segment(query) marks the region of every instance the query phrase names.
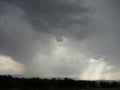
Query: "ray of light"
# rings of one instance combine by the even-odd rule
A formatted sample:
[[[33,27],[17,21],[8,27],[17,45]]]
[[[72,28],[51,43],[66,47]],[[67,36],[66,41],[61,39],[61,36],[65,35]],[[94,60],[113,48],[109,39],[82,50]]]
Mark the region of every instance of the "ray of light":
[[[99,60],[91,59],[89,61],[90,63],[86,69],[85,70],[80,77],[84,80],[96,80],[100,79],[101,74],[102,76],[103,71],[106,66],[106,64],[103,60]]]

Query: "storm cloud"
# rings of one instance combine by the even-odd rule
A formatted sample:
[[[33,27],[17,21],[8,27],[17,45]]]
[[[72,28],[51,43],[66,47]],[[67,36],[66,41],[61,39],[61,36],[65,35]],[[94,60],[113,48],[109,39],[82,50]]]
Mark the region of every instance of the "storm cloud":
[[[89,32],[90,31],[82,27],[84,26],[85,28],[85,25],[90,24],[88,23],[92,21],[91,20],[90,15],[92,14],[93,10],[89,7],[86,5],[84,0],[50,0],[38,0],[34,1],[32,0],[28,0],[24,1],[24,0],[19,1],[11,0],[5,0],[5,1],[10,3],[24,10],[27,16],[28,20],[32,26],[34,26],[36,29],[37,30],[41,32],[48,33],[52,34],[58,38],[58,40],[63,36],[65,35],[70,36],[68,35],[73,36],[79,39],[85,38],[88,34]]]
[[[119,16],[120,14],[119,9],[118,0],[105,0],[107,1],[101,0],[89,0],[91,1],[83,0],[0,0],[0,54],[6,56],[10,57],[14,60],[25,65],[28,70],[25,72],[29,74],[34,74],[37,76],[46,76],[46,77],[50,76],[63,77],[68,76],[78,78],[82,77],[84,79],[93,79],[91,75],[91,78],[86,78],[81,76],[87,71],[87,67],[91,67],[95,68],[98,66],[95,64],[99,63],[98,67],[102,68],[97,70],[101,71],[97,74],[104,73],[119,72],[118,67],[119,69],[120,57],[120,48],[119,50],[120,43],[119,41],[120,37],[119,32],[120,34],[120,25],[119,27],[120,20]],[[101,79],[97,75],[96,79]],[[96,74],[96,70],[92,70]],[[107,79],[115,78],[111,77]]]
[[[86,8],[83,4],[84,2],[83,0],[79,1],[77,0],[73,0],[69,1],[69,0],[64,1],[54,0],[35,0],[37,1],[29,0],[24,1],[22,0],[18,1],[14,0],[4,0],[4,2],[1,1],[1,12],[2,10],[1,17],[1,36],[1,49],[2,53],[9,54],[7,55],[16,54],[11,56],[17,56],[18,58],[30,56],[25,54],[27,54],[30,52],[31,48],[35,42],[34,42],[37,36],[36,37],[36,32],[41,33],[51,34],[51,35],[55,36],[58,41],[62,41],[63,37],[64,36],[68,35],[73,36],[79,39],[85,38],[87,36],[88,32],[88,30],[83,28],[82,27],[86,25],[89,21],[87,14],[91,13],[90,12],[90,10],[86,5]],[[81,26],[81,30],[80,28]]]

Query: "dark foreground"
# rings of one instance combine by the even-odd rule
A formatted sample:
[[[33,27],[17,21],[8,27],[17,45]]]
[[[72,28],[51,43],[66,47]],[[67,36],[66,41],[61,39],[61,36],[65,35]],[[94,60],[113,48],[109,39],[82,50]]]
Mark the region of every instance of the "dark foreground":
[[[0,89],[1,90],[120,90],[120,88],[102,88],[100,89]]]
[[[0,75],[0,90],[120,90],[120,82],[114,81],[91,81],[75,80],[67,78],[61,79],[48,79],[32,78],[16,78],[9,75]]]

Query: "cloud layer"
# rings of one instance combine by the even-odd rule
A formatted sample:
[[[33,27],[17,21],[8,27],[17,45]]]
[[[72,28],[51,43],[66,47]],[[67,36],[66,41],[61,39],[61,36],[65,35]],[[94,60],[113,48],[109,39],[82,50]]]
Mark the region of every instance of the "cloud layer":
[[[0,0],[0,54],[11,57],[15,60],[25,65],[27,69],[26,72],[28,74],[35,74],[35,76],[44,76],[48,77],[50,76],[63,77],[67,76],[71,77],[80,78],[85,72],[88,67],[92,67],[96,68],[95,62],[92,66],[89,61],[93,58],[94,60],[98,60],[99,65],[106,70],[99,69],[100,72],[95,72],[97,70],[93,70],[96,75],[97,74],[103,73],[114,72],[119,72],[117,68],[119,68],[120,49],[119,48],[120,44],[119,40],[120,36],[119,37],[120,30],[119,32],[120,27],[119,25],[120,21],[119,14],[120,16],[119,10],[119,6],[116,4],[119,2],[111,0],[110,1],[106,0],[107,1],[91,0],[90,1],[84,0],[18,0],[20,1],[12,0]],[[114,67],[109,70],[106,68]],[[103,77],[99,76],[98,79]],[[102,57],[103,61],[100,61]]]

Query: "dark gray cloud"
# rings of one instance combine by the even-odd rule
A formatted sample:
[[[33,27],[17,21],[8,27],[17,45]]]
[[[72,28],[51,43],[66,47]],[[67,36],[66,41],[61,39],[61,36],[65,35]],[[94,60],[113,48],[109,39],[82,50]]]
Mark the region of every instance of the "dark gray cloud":
[[[20,59],[25,60],[26,58],[29,59],[28,57],[34,54],[34,45],[36,42],[38,37],[43,38],[45,37],[41,37],[41,34],[37,34],[37,32],[42,33],[50,34],[54,36],[58,41],[62,41],[63,40],[63,36],[71,36],[80,39],[85,38],[88,34],[89,31],[86,29],[82,27],[85,26],[90,22],[88,15],[89,13],[90,15],[90,8],[84,5],[84,0],[70,0],[72,1],[66,0],[67,1],[61,0],[34,0],[36,1],[30,0],[18,0],[20,1],[12,0],[1,0],[1,6],[0,4],[1,10],[0,25],[0,43],[1,41],[0,48],[1,54],[3,54],[14,57]],[[45,48],[48,47],[47,45]]]
[[[96,23],[97,24],[93,24],[96,25],[96,29],[94,29],[100,32],[93,35],[87,40],[89,44],[87,44],[87,46],[90,52],[94,53],[95,57],[97,55],[101,57],[102,56],[106,58],[106,62],[107,61],[110,63],[108,64],[118,65],[119,67],[120,63],[119,65],[120,59],[119,61],[120,56],[119,58],[120,50],[119,48],[120,44],[119,40],[120,38],[120,29],[119,31],[120,25],[119,27],[120,20],[120,16],[119,18],[120,14],[119,9],[120,7],[116,4],[118,3],[117,1],[119,0],[112,1],[114,0],[108,0],[106,1],[102,0],[100,1],[96,0],[96,3],[97,1],[95,8],[96,6],[96,15],[94,19]],[[102,7],[100,6],[103,5]]]
[[[4,13],[3,14],[0,18],[0,53],[3,54],[10,56],[14,57],[12,58],[18,58],[16,59],[20,60],[18,59],[23,60],[27,57],[31,55],[28,55],[28,53],[30,54],[32,50],[31,46],[33,45],[34,41],[34,38],[31,37],[34,37],[34,31],[32,31],[32,29],[26,21],[21,18],[22,16],[22,11],[19,9],[8,4],[6,4],[3,9],[4,9]],[[33,42],[31,42],[32,40]]]
[[[18,1],[14,0],[3,0],[6,2],[16,6],[20,8],[25,11],[27,17],[31,24],[32,25],[39,31],[41,32],[48,33],[52,34],[57,37],[58,41],[60,38],[61,37],[65,35],[72,36],[73,36],[79,39],[85,38],[88,35],[89,31],[82,27],[86,25],[91,21],[89,17],[92,11],[93,10],[89,7],[85,6],[84,0],[50,0],[34,0],[36,1],[30,0],[25,0],[27,1],[21,0]]]
[[[34,26],[33,28],[26,19],[26,17],[25,19],[26,15],[25,12],[21,9],[20,8],[8,3],[3,3],[3,5],[2,10],[3,10],[1,15],[0,18],[0,35],[1,33],[0,38],[0,54],[1,54],[5,55],[10,56],[16,60],[21,61],[19,62],[24,62],[25,64],[25,62],[29,63],[26,61],[31,61],[33,58],[35,52],[36,52],[35,48],[34,48],[36,43],[38,40],[42,42],[42,44],[38,47],[45,46],[49,43],[49,46],[45,47],[46,51],[48,49],[50,45],[51,44],[48,42],[52,41],[48,39],[49,35],[45,35],[40,33],[38,35],[38,32],[34,30]],[[42,52],[45,49],[41,49]],[[46,44],[46,45],[42,45],[45,44]]]

